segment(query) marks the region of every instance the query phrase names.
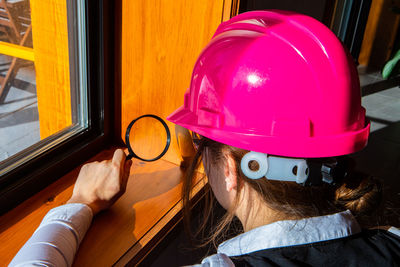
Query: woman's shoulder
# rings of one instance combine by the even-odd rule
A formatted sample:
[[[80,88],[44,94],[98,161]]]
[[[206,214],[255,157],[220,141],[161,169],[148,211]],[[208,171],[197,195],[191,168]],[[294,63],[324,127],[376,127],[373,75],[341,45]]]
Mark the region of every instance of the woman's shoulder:
[[[362,236],[367,239],[373,240],[374,243],[381,243],[384,245],[391,244],[399,248],[400,250],[400,229],[396,227],[390,226],[378,226],[380,227],[369,228],[371,229],[366,229],[362,231]]]
[[[391,233],[400,237],[400,228],[392,226],[388,225],[390,226],[379,226],[370,228],[369,230],[383,230]]]
[[[400,247],[400,228],[392,226],[376,226],[378,227],[374,227],[367,229],[365,229],[362,231],[366,237],[374,238],[393,239]]]
[[[396,227],[391,226],[391,227],[388,228],[387,231],[393,234],[398,236],[400,239],[400,229]]]

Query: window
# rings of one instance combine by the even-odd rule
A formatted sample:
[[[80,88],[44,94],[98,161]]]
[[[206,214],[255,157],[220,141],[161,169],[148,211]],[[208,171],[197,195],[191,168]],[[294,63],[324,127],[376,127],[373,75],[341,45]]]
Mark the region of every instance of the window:
[[[106,144],[109,136],[108,120],[111,109],[107,101],[113,100],[105,89],[104,83],[112,81],[104,71],[104,60],[113,61],[104,56],[113,54],[104,51],[104,47],[113,48],[104,42],[104,27],[110,28],[113,8],[105,8],[103,1],[65,0],[44,0],[39,1],[17,0],[0,2],[0,16],[5,16],[6,23],[0,19],[0,65],[3,70],[0,74],[7,80],[1,90],[0,103],[0,196],[2,213],[9,209],[44,187],[66,172],[98,151]],[[113,38],[107,38],[110,43]]]
[[[28,0],[15,1],[2,1],[0,5],[5,19],[0,21],[4,25],[0,29],[0,33],[5,40],[0,47],[1,57],[0,65],[5,66],[2,84],[2,92],[0,106],[2,113],[0,124],[0,145],[1,161],[8,166],[1,170],[0,174],[5,173],[21,164],[28,159],[42,153],[42,149],[26,150],[36,144],[40,147],[46,146],[48,150],[67,137],[87,129],[88,123],[87,115],[86,50],[84,2],[80,1],[75,7],[67,9],[67,1],[32,1],[31,9]],[[54,9],[59,10],[59,14],[52,14],[44,18],[40,13],[49,9],[50,4]],[[25,149],[25,157],[14,160],[13,155],[22,155]]]

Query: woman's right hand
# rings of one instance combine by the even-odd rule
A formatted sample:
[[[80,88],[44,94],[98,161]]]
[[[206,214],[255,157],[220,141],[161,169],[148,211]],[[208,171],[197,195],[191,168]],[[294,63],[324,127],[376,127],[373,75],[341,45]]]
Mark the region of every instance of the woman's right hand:
[[[94,215],[101,211],[110,207],[125,191],[129,175],[132,162],[131,160],[126,160],[126,156],[122,149],[117,149],[114,153],[112,160],[107,160],[100,162],[94,162],[86,164],[82,167],[74,187],[72,196],[67,203],[82,203],[88,205],[92,210]]]

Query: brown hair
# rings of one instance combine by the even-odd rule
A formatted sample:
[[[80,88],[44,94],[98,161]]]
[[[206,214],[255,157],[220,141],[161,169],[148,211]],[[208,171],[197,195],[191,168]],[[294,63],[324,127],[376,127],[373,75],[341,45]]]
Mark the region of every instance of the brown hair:
[[[259,179],[255,180],[247,178],[242,172],[240,166],[241,159],[249,151],[229,146],[206,138],[202,138],[198,150],[193,159],[191,164],[187,170],[183,183],[182,191],[184,211],[184,222],[187,233],[192,240],[198,233],[203,233],[207,223],[213,218],[213,197],[209,188],[203,215],[203,221],[197,232],[193,235],[190,228],[190,195],[194,174],[200,163],[206,146],[209,154],[207,159],[212,166],[222,166],[225,159],[223,151],[229,153],[236,162],[236,172],[238,177],[236,203],[234,203],[232,210],[228,210],[218,223],[214,225],[210,236],[206,237],[201,245],[212,243],[216,244],[218,237],[224,239],[225,231],[231,223],[234,216],[234,211],[237,206],[240,192],[239,185],[244,182],[248,183],[263,199],[266,205],[286,218],[295,219],[326,215],[349,209],[362,226],[372,226],[371,216],[377,216],[375,212],[381,204],[382,195],[381,184],[378,179],[361,173],[351,172],[341,181],[335,185],[324,184],[317,186],[305,186],[292,182],[273,181],[266,179]]]

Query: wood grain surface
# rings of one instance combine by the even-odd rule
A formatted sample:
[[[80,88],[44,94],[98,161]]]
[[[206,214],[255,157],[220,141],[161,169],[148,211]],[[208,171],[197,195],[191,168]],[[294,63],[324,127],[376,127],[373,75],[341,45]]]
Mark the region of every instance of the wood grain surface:
[[[41,140],[59,131],[72,124],[71,107],[71,98],[70,77],[69,62],[68,39],[67,12],[66,0],[30,0],[32,29],[33,47],[35,62],[37,95]]]
[[[185,1],[181,0],[172,1],[166,0],[140,0],[136,1],[122,0],[122,24],[121,65],[121,128],[122,138],[124,138],[125,130],[131,120],[143,114],[152,113],[165,119],[168,115],[183,104],[183,96],[190,83],[191,73],[196,59],[202,49],[208,42],[222,20],[223,14],[227,14],[224,10],[224,0]],[[172,133],[172,145],[164,159],[179,165],[182,159],[175,132],[174,124],[168,123]],[[144,134],[136,136],[139,146],[149,148],[162,146],[158,137],[160,133],[156,131],[148,131]]]
[[[152,163],[146,163],[135,160],[132,165],[131,172],[126,192],[114,205],[110,210],[101,213],[96,216],[80,247],[75,259],[74,266],[110,266],[117,262],[127,262],[138,253],[148,243],[153,241],[156,236],[180,210],[180,199],[182,170],[174,164],[162,160]],[[73,184],[81,168],[77,168],[72,171],[50,186],[0,218],[0,252],[1,266],[7,265],[22,246],[29,238],[40,223],[45,214],[52,208],[64,204],[72,194]],[[110,149],[99,154],[89,161],[111,159],[114,149]],[[196,192],[199,192],[205,182],[199,174]],[[127,256],[123,257],[128,252]]]

